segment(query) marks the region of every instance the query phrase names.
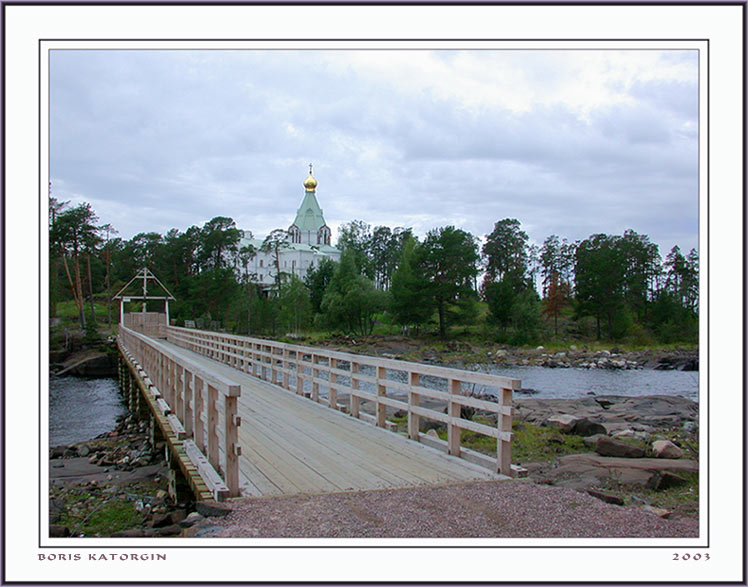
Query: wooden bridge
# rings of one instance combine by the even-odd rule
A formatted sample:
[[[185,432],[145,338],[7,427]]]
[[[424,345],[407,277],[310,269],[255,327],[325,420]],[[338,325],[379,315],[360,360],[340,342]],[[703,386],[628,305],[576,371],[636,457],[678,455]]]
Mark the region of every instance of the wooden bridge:
[[[166,314],[134,313],[124,315],[117,343],[120,351],[120,383],[129,398],[131,409],[149,412],[154,434],[165,440],[170,462],[200,499],[377,489],[495,479],[513,475],[511,456],[512,392],[520,387],[519,380],[456,369],[334,351],[227,334],[167,326]],[[493,455],[479,454],[460,445],[463,429],[495,439],[497,448]],[[423,432],[422,425],[431,420],[447,427],[447,440]],[[407,436],[395,432],[392,420],[407,421]],[[481,418],[468,419],[463,408],[475,409]]]

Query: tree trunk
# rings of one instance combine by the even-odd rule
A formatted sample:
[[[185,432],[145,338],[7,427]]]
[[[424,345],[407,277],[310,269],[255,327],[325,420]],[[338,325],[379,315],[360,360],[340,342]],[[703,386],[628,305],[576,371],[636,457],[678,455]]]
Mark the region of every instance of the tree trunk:
[[[111,254],[107,248],[106,255],[106,277],[105,277],[107,293],[107,323],[110,328],[111,326],[111,291],[110,276]]]
[[[444,305],[444,301],[439,301],[438,304],[439,324],[440,336],[441,340],[446,338],[446,331]]]
[[[85,330],[85,318],[83,310],[82,296],[80,295],[79,280],[79,269],[76,273],[76,278],[74,281],[70,271],[70,269],[64,252],[63,250],[62,256],[63,262],[76,306],[79,313],[79,319],[81,324],[81,328]],[[78,269],[77,263],[74,268]]]
[[[90,256],[89,252],[86,257],[87,259],[87,265],[88,281],[90,301],[91,315],[91,320],[92,324],[96,325],[95,309],[93,293],[91,271]]]

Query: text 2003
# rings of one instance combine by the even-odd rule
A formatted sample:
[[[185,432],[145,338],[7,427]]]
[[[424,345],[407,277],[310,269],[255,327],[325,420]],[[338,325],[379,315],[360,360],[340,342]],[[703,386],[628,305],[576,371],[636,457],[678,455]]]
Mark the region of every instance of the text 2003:
[[[710,560],[710,556],[708,552],[703,554],[699,553],[693,554],[687,553],[681,554],[677,553],[673,553],[673,559],[671,560],[686,561],[690,560],[697,561],[702,560],[706,561]]]

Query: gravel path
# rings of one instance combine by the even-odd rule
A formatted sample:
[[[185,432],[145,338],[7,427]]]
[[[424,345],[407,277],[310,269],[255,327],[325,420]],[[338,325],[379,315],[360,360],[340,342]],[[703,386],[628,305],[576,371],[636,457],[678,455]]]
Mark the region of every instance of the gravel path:
[[[317,495],[303,495],[283,497],[251,498],[233,501],[231,514],[215,521],[225,530],[213,535],[220,537],[333,537],[346,538],[369,537],[670,537],[698,537],[698,521],[694,519],[664,520],[649,512],[636,508],[611,505],[576,490],[534,484],[526,481],[497,481],[444,486]]]

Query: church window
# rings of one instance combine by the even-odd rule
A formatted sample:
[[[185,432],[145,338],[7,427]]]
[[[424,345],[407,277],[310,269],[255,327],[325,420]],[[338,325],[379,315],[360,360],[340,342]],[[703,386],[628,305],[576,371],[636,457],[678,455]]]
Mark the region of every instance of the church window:
[[[263,267],[263,261],[264,260],[260,259],[259,266],[262,267]]]

